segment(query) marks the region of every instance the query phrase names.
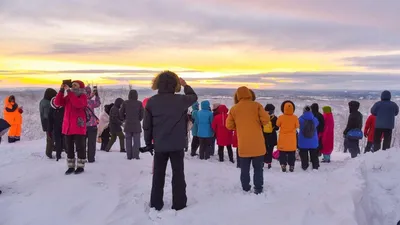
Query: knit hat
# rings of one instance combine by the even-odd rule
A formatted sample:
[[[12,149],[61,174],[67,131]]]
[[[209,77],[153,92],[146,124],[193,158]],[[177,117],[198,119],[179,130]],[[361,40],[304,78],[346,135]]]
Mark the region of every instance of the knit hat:
[[[75,83],[79,84],[79,87],[83,89],[85,88],[85,86],[83,82],[79,80],[76,80],[71,83]]]
[[[55,98],[57,97],[53,97],[50,101],[50,104],[53,109],[58,109],[62,107],[55,104]]]
[[[303,108],[303,112],[310,112],[311,111],[311,107],[307,105]]]
[[[331,113],[332,111],[331,107],[329,106],[324,106],[322,109],[324,113]]]

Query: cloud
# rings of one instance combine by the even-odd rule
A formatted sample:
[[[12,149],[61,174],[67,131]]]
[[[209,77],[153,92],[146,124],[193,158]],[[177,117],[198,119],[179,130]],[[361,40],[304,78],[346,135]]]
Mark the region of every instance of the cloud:
[[[349,63],[350,65],[355,66],[362,67],[370,69],[392,70],[400,70],[400,54],[393,54],[389,55],[377,55],[371,56],[353,57],[345,58],[344,61]]]
[[[387,50],[400,49],[400,31],[392,27],[378,26],[373,23],[361,21],[358,16],[371,20],[367,16],[386,14],[375,18],[384,22],[391,20],[400,21],[400,14],[394,13],[396,6],[400,6],[396,1],[376,4],[368,0],[363,5],[353,1],[324,1],[320,3],[307,0],[293,8],[293,1],[247,1],[246,3],[234,4],[239,1],[216,0],[199,3],[194,1],[172,0],[156,0],[152,1],[126,0],[111,1],[103,0],[70,1],[58,0],[37,0],[29,3],[21,0],[3,0],[0,9],[0,16],[10,24],[30,24],[34,27],[39,27],[47,32],[37,39],[49,42],[47,49],[39,51],[27,51],[26,54],[93,54],[141,50],[139,49],[182,48],[198,49],[218,47],[248,48],[281,51],[312,51],[316,52],[354,50]],[[15,27],[9,28],[5,35],[20,35],[20,39],[29,38],[30,32],[37,32],[37,29],[27,29],[17,34],[12,32]],[[346,22],[340,15],[351,14]],[[318,19],[323,14],[329,15]],[[342,10],[348,13],[338,13]],[[330,10],[339,14],[334,14]]]

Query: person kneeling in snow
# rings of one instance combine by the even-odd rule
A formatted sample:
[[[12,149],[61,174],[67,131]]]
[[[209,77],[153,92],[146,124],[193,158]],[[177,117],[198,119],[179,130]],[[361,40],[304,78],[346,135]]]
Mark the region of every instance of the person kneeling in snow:
[[[186,146],[187,124],[186,124],[188,108],[197,101],[198,97],[191,87],[186,84],[186,82],[171,71],[164,71],[154,78],[152,88],[154,90],[158,90],[158,93],[149,99],[145,108],[144,120],[143,123],[144,137],[147,150],[154,148],[154,169],[151,194],[150,207],[160,211],[164,205],[163,200],[166,168],[169,159],[171,160],[172,174],[172,188],[173,202],[172,209],[177,210],[185,209],[187,202],[185,177],[184,172],[184,150]],[[180,92],[182,85],[186,95],[173,94],[176,92]]]
[[[63,84],[54,102],[55,105],[65,108],[65,111],[62,128],[62,133],[64,134],[67,148],[67,154],[68,170],[64,173],[68,175],[73,173],[78,174],[84,172],[84,168],[86,160],[85,142],[86,138],[86,116],[87,98],[85,94],[85,84],[81,81],[77,80],[72,82],[72,87],[70,88],[67,84]],[[78,159],[75,158],[75,149],[77,153]],[[73,147],[76,146],[76,149]]]
[[[266,154],[266,147],[264,141],[262,126],[267,124],[270,120],[269,114],[265,111],[263,106],[257,102],[253,101],[253,97],[251,92],[248,88],[243,86],[238,89],[235,95],[238,102],[230,109],[226,123],[226,127],[230,130],[237,130],[239,150],[241,173],[241,181],[243,190],[247,192],[251,190],[250,179],[250,165],[253,164],[254,172],[254,193],[259,194],[263,192],[263,185],[264,181],[263,176],[264,155]]]

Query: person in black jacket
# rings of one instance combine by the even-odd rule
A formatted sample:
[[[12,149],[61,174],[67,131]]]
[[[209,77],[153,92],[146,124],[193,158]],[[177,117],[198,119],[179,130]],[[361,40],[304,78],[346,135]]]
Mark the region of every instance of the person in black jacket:
[[[61,160],[61,154],[63,149],[64,143],[64,136],[62,133],[62,125],[64,117],[64,107],[59,106],[54,103],[55,97],[53,97],[50,102],[51,107],[50,108],[48,114],[48,126],[47,128],[48,136],[50,136],[50,139],[54,141],[55,145],[56,156],[56,160],[59,161],[60,158]]]
[[[316,117],[319,123],[317,127],[317,131],[318,135],[319,145],[317,149],[318,150],[318,154],[319,156],[321,155],[320,152],[322,148],[322,134],[324,130],[325,126],[324,118],[322,114],[319,111],[319,106],[317,103],[313,103],[311,106],[312,114],[313,112],[314,117]]]
[[[168,160],[171,160],[172,174],[172,188],[173,202],[172,209],[176,210],[180,210],[186,207],[187,202],[185,177],[184,172],[184,149],[186,146],[187,124],[186,124],[188,108],[197,101],[197,96],[191,87],[186,84],[186,82],[171,71],[165,71],[157,75],[153,82],[152,90],[158,90],[158,93],[149,99],[145,108],[145,112],[143,126],[146,149],[154,149],[154,168],[151,194],[150,207],[160,211],[164,207],[163,196],[163,192],[165,180],[165,176]],[[181,86],[183,86],[185,95],[173,94],[176,92],[180,92]]]
[[[264,162],[268,165],[268,169],[271,169],[272,157],[273,152],[274,148],[277,144],[277,132],[280,128],[276,126],[277,118],[274,114],[275,108],[275,106],[271,104],[267,104],[265,107],[265,111],[269,112],[270,117],[270,121],[272,128],[272,130],[270,131],[264,127],[264,135],[266,147],[267,152],[264,158]]]
[[[362,128],[363,121],[363,117],[361,113],[359,111],[360,103],[357,101],[351,101],[347,104],[349,105],[349,110],[350,114],[348,118],[348,122],[343,134],[346,141],[345,142],[347,146],[345,146],[349,151],[351,155],[352,158],[358,157],[356,156],[360,153],[359,140],[352,139],[348,139],[347,135],[350,130],[357,129],[361,130]]]
[[[126,152],[125,147],[125,136],[123,132],[122,131],[123,120],[120,115],[120,108],[124,101],[122,98],[117,98],[115,101],[114,106],[111,108],[109,116],[109,125],[111,136],[111,138],[105,150],[107,152],[109,152],[116,141],[117,136],[119,138],[120,146],[120,152],[122,153]]]

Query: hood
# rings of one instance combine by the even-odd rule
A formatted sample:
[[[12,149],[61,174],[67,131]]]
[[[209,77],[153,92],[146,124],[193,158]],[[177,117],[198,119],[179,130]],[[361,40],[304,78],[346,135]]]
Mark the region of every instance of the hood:
[[[303,114],[303,118],[307,120],[312,120],[314,117],[313,113],[310,111],[305,111]]]
[[[273,115],[275,111],[275,106],[272,104],[267,104],[265,107],[265,111],[269,112],[270,115]]]
[[[156,76],[153,80],[152,89],[154,90],[158,90],[159,93],[172,93],[179,92],[181,91],[181,87],[178,75],[170,71],[164,71]]]
[[[210,110],[211,112],[210,103],[209,101],[202,101],[201,104],[201,109],[204,110]]]
[[[228,109],[226,106],[227,105],[220,105],[217,109],[218,114],[227,114],[229,110]]]
[[[135,90],[130,90],[128,97],[129,100],[138,100],[138,92]]]
[[[124,100],[121,98],[117,98],[115,101],[114,106],[117,106],[115,107],[120,108]]]
[[[357,112],[359,110],[360,104],[358,101],[351,101],[347,104],[349,105],[349,109],[350,113]]]
[[[9,100],[10,96],[6,96],[4,100],[4,107],[6,107],[10,104]]]
[[[241,102],[239,101],[243,100],[251,100],[256,97],[254,95],[253,97],[251,90],[244,86],[240,87],[239,87],[236,92],[235,97],[235,101],[238,101],[236,102],[235,103]]]
[[[331,107],[329,106],[324,106],[322,109],[324,113],[331,113],[332,111]]]
[[[286,115],[293,115],[295,110],[295,106],[293,102],[288,100],[286,101],[284,101],[281,106],[281,111]]]
[[[104,111],[108,114],[109,114],[111,109],[114,105],[113,102],[112,104],[106,105],[104,107]]]
[[[391,100],[391,92],[387,90],[386,90],[382,92],[381,96],[381,100],[383,101],[387,101]]]
[[[311,106],[312,113],[314,113],[314,114],[319,112],[319,105],[317,103],[313,103]]]
[[[46,100],[50,101],[51,99],[57,95],[57,91],[51,88],[47,88],[45,91],[43,99],[44,98]]]
[[[59,109],[63,107],[60,106],[55,104],[55,101],[56,97],[54,97],[50,100],[50,104],[53,109]]]
[[[197,110],[198,112],[199,108],[199,104],[200,103],[196,102],[192,105],[192,109],[193,111]]]

